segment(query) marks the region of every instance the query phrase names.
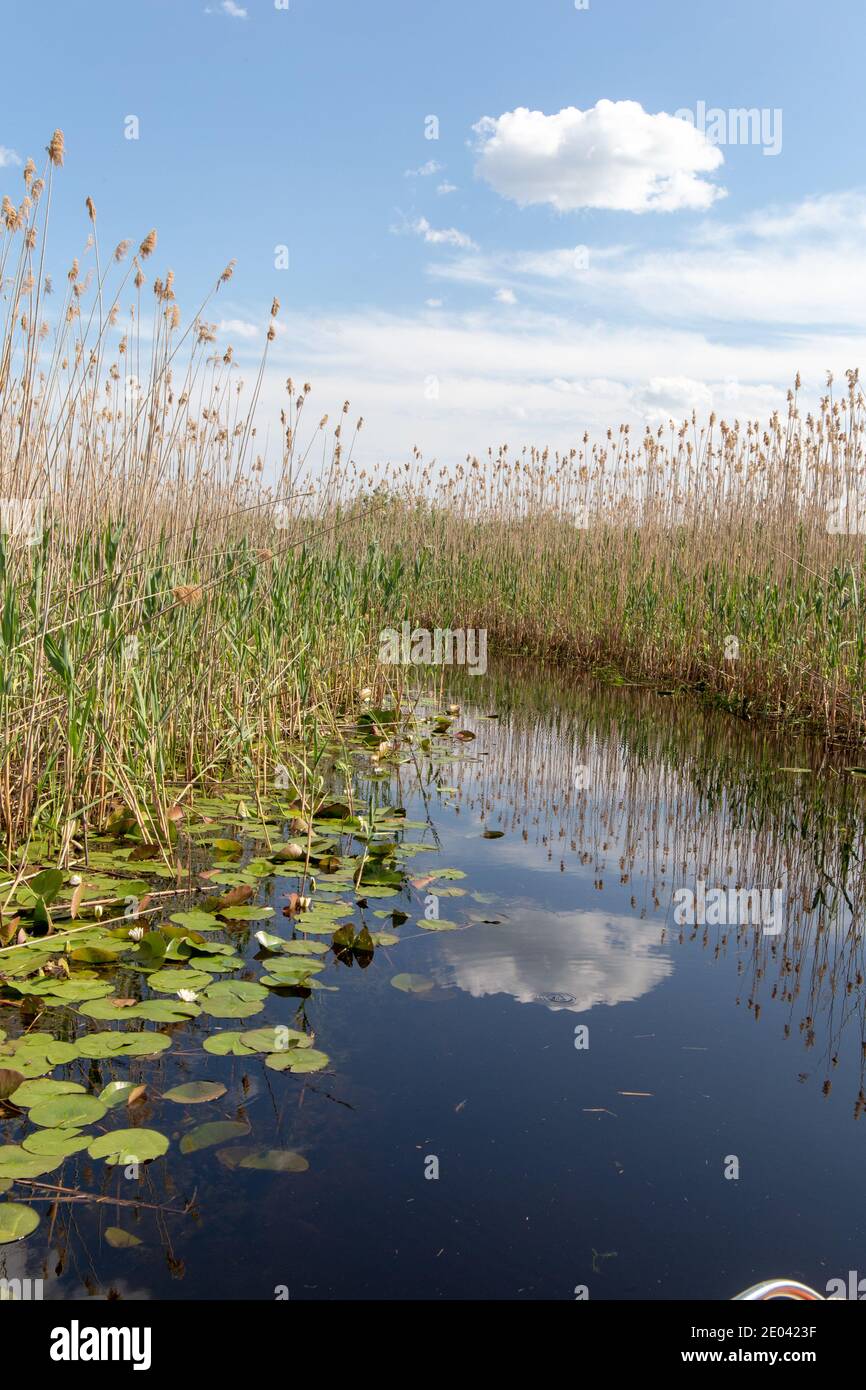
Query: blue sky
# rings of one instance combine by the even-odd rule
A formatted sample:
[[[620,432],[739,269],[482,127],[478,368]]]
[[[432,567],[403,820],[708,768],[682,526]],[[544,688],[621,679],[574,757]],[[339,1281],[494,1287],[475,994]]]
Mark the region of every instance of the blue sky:
[[[570,0],[372,0],[290,0],[285,10],[268,0],[178,0],[46,6],[3,0],[0,30],[6,60],[0,104],[0,190],[20,199],[20,159],[41,154],[54,126],[64,129],[68,153],[52,209],[51,259],[60,274],[87,238],[84,197],[95,198],[103,245],[158,229],[154,273],[174,268],[180,305],[191,312],[228,259],[237,258],[236,274],[209,313],[243,365],[256,359],[272,295],[283,304],[264,395],[274,407],[285,375],[312,381],[316,406],[335,413],[346,396],[367,422],[362,448],[370,458],[405,457],[413,444],[445,461],[504,442],[568,448],[588,431],[717,410],[724,417],[764,415],[779,404],[797,368],[813,397],[823,387],[824,371],[858,365],[866,305],[862,258],[866,203],[861,165],[866,127],[858,37],[863,9],[853,0],[733,0],[715,7],[684,0],[594,0],[582,11]],[[701,104],[725,116],[724,143],[674,114]],[[736,143],[733,110],[764,112],[765,143]],[[288,246],[289,270],[275,268],[275,247]],[[138,140],[124,138],[129,116],[138,118]]]

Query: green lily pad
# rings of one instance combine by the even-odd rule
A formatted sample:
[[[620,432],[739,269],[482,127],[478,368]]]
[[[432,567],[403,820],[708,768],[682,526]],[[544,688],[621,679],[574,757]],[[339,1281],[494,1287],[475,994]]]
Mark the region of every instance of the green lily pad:
[[[111,1165],[119,1164],[144,1163],[162,1155],[168,1150],[168,1138],[157,1131],[143,1128],[137,1129],[119,1129],[99,1137],[88,1146],[88,1153],[93,1158],[103,1158]]]
[[[185,927],[197,932],[205,932],[221,930],[221,925],[217,917],[210,913],[197,909],[171,914],[170,921],[178,926]]]
[[[205,1051],[214,1055],[251,1055],[256,1050],[244,1045],[240,1032],[224,1031],[212,1035],[204,1040],[203,1047]]]
[[[40,1156],[53,1156],[66,1157],[86,1149],[92,1140],[92,1136],[78,1129],[61,1127],[60,1128],[37,1130],[23,1139],[22,1146],[27,1152]]]
[[[77,1045],[80,1056],[91,1058],[106,1058],[123,1055],[150,1056],[171,1047],[171,1039],[161,1033],[150,1031],[137,1033],[109,1032],[92,1033],[80,1039]]]
[[[41,1100],[63,1094],[83,1093],[85,1089],[81,1084],[69,1081],[53,1080],[49,1078],[40,1078],[23,1082],[10,1098],[19,1107],[28,1108]]]
[[[244,1136],[250,1132],[250,1127],[247,1123],[238,1121],[214,1121],[198,1125],[182,1137],[180,1144],[181,1153],[188,1154],[221,1143],[229,1139]]]
[[[233,1169],[255,1169],[276,1172],[300,1172],[307,1171],[310,1165],[302,1155],[292,1151],[237,1146],[233,1148],[218,1150],[217,1159],[226,1167]]]
[[[33,1123],[45,1128],[66,1127],[83,1127],[94,1123],[103,1117],[106,1112],[106,1106],[94,1096],[85,1093],[50,1096],[34,1103],[30,1109],[30,1118]]]
[[[202,971],[194,969],[184,969],[167,968],[157,970],[148,976],[148,983],[150,987],[160,992],[175,994],[181,989],[196,990],[203,989],[212,983],[212,976]]]
[[[35,1179],[59,1167],[63,1160],[61,1156],[36,1155],[16,1145],[8,1145],[0,1148],[0,1179]]]
[[[241,905],[226,908],[221,910],[220,915],[224,918],[235,921],[254,921],[263,920],[274,915],[274,908],[267,906],[251,906]]]
[[[390,982],[392,986],[404,992],[413,993],[421,993],[433,989],[434,983],[430,978],[416,974],[402,973],[393,977]]]
[[[39,1224],[40,1218],[38,1212],[33,1208],[15,1203],[3,1202],[0,1206],[0,1244],[12,1243],[24,1238],[33,1232]]]
[[[136,1083],[125,1081],[116,1080],[108,1083],[100,1093],[98,1098],[105,1106],[110,1108],[126,1102],[133,1090],[137,1088]]]
[[[131,1248],[142,1244],[140,1238],[118,1227],[107,1227],[104,1232],[105,1239],[110,1246],[117,1249],[124,1248]]]
[[[221,1083],[209,1081],[196,1081],[176,1086],[163,1094],[163,1099],[182,1104],[189,1105],[203,1103],[217,1099],[226,1093],[226,1087]]]
[[[278,1071],[290,1070],[294,1073],[305,1073],[318,1071],[327,1066],[330,1060],[327,1054],[312,1048],[294,1047],[287,1050],[269,1054],[265,1059],[265,1066]]]

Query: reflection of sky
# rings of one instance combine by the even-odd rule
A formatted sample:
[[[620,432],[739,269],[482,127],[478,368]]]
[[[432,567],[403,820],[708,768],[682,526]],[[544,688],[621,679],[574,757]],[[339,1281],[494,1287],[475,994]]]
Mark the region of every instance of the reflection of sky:
[[[454,984],[474,997],[503,993],[522,1003],[542,1002],[550,1008],[584,1012],[599,1004],[612,1005],[637,999],[673,973],[672,961],[658,947],[659,923],[645,922],[636,917],[592,911],[555,912],[526,908],[521,910],[511,906],[512,921],[496,927],[480,927],[442,939],[443,953],[449,965]]]

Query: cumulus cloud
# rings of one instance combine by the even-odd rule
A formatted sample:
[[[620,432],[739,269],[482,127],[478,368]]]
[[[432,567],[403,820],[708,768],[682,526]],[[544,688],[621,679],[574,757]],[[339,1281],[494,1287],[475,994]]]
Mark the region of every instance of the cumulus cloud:
[[[601,100],[586,112],[571,106],[551,115],[521,107],[495,118],[485,117],[473,127],[478,137],[476,173],[501,195],[522,205],[547,204],[563,212],[591,207],[636,213],[707,208],[725,192],[706,178],[723,163],[722,153],[694,125],[667,113],[648,114],[638,102]]]
[[[457,185],[444,181],[437,186],[436,191],[438,195],[446,195],[458,190],[457,189]]]
[[[517,1002],[582,1013],[600,1005],[612,1006],[638,999],[671,975],[673,967],[669,957],[658,948],[659,925],[632,917],[589,911],[565,913],[519,908],[516,921],[489,931],[454,934],[442,944],[454,984],[476,998],[506,993]]]

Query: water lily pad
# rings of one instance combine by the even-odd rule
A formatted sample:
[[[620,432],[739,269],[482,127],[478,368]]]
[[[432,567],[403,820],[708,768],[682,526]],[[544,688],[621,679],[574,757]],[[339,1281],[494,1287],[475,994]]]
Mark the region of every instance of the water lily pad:
[[[136,1083],[125,1081],[116,1080],[108,1083],[99,1094],[98,1099],[108,1108],[127,1102],[132,1092],[138,1088]]]
[[[307,1171],[310,1165],[303,1156],[293,1151],[237,1146],[233,1148],[218,1150],[217,1159],[226,1167],[233,1169],[256,1169],[277,1172],[300,1172]]]
[[[88,1152],[92,1158],[103,1158],[111,1165],[119,1164],[144,1163],[162,1155],[168,1150],[168,1138],[157,1131],[143,1128],[137,1129],[122,1129],[100,1136],[89,1145]]]
[[[106,1114],[106,1106],[96,1097],[85,1093],[49,1096],[36,1102],[30,1109],[30,1118],[33,1123],[45,1128],[66,1127],[82,1127],[95,1123]]]
[[[136,1033],[114,1032],[110,1031],[91,1034],[79,1039],[77,1046],[80,1056],[91,1058],[105,1058],[122,1055],[148,1056],[163,1051],[171,1046],[171,1039],[161,1033],[151,1031]]]
[[[213,1017],[234,1018],[250,1017],[263,1009],[263,1002],[267,997],[267,990],[261,984],[243,981],[219,981],[208,988],[200,997],[199,1002],[205,1013]]]
[[[23,1082],[10,1098],[16,1106],[28,1108],[41,1100],[63,1094],[82,1093],[85,1089],[81,1084],[69,1081],[55,1080],[48,1078],[39,1078]]]
[[[37,1130],[23,1139],[22,1146],[27,1152],[37,1155],[66,1157],[86,1149],[93,1137],[75,1128],[57,1127],[59,1128]]]
[[[433,988],[434,983],[431,979],[417,974],[401,973],[391,979],[392,986],[404,992],[413,993],[421,993]]]
[[[281,1071],[289,1070],[295,1073],[305,1073],[319,1071],[326,1067],[330,1060],[326,1053],[312,1048],[294,1047],[287,1050],[270,1054],[265,1059],[265,1065],[274,1070]]]
[[[232,906],[221,910],[221,916],[226,919],[234,921],[254,921],[263,920],[274,915],[274,908],[267,906]]]
[[[200,970],[190,969],[164,968],[156,971],[148,976],[148,983],[150,987],[160,992],[174,994],[183,989],[194,990],[203,989],[212,983],[212,976]]]
[[[170,921],[178,926],[185,927],[197,932],[207,932],[221,930],[221,924],[216,916],[208,912],[200,910],[185,911],[171,914]]]
[[[291,1049],[312,1047],[313,1038],[299,1030],[283,1025],[271,1025],[243,1032],[239,1035],[246,1046],[254,1051],[271,1053],[276,1052],[284,1052]]]
[[[222,1083],[210,1081],[196,1081],[177,1086],[164,1093],[163,1099],[182,1104],[189,1105],[203,1103],[217,1099],[226,1093],[226,1087]]]
[[[33,1208],[15,1203],[3,1202],[0,1206],[0,1244],[4,1244],[14,1242],[24,1238],[33,1232],[39,1224],[40,1218],[38,1212]]]
[[[188,1154],[218,1144],[230,1139],[243,1136],[250,1132],[250,1127],[247,1123],[239,1121],[214,1121],[198,1125],[182,1137],[180,1144],[181,1153]]]
[[[204,1040],[203,1045],[204,1050],[214,1055],[251,1055],[256,1050],[245,1045],[239,1032],[229,1031],[224,1031],[212,1035]]]
[[[63,1160],[61,1156],[36,1155],[16,1145],[8,1145],[0,1148],[0,1179],[35,1179],[59,1167]]]
[[[131,1248],[142,1244],[140,1238],[118,1227],[109,1227],[104,1230],[104,1235],[107,1242],[112,1248]]]

